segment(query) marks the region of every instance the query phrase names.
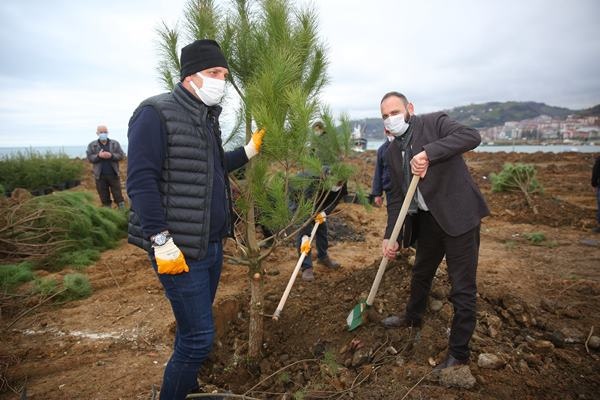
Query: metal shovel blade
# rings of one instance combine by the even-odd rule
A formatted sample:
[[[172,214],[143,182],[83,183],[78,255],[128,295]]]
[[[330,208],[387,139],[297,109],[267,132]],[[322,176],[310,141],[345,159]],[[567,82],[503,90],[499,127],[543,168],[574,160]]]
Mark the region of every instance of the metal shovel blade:
[[[348,330],[351,331],[355,329],[361,325],[365,322],[366,311],[368,306],[364,300],[360,302],[352,309],[347,318],[347,322]]]

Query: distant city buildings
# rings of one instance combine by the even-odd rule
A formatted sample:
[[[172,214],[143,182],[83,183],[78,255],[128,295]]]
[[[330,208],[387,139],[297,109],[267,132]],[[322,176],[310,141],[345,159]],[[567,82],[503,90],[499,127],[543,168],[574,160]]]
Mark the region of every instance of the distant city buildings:
[[[546,115],[542,115],[535,118],[518,121],[509,121],[500,126],[478,129],[482,137],[482,142],[487,143],[518,140],[519,141],[541,142],[543,141],[560,143],[579,142],[587,142],[600,141],[600,116],[581,117],[572,114],[565,119],[554,118]]]

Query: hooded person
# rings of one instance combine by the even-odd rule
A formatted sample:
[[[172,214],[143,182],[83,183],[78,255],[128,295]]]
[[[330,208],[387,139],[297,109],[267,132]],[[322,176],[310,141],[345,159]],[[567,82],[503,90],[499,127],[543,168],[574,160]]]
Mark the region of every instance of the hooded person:
[[[180,79],[172,91],[146,99],[136,108],[129,122],[129,131],[127,191],[131,201],[131,208],[128,232],[129,242],[147,251],[153,268],[171,305],[176,322],[176,335],[174,349],[165,369],[160,394],[161,399],[182,399],[199,388],[197,377],[200,367],[211,351],[215,331],[212,314],[212,305],[220,278],[223,256],[223,239],[233,235],[231,194],[228,173],[242,166],[260,151],[264,130],[256,131],[247,145],[228,152],[223,151],[219,121],[220,103],[225,93],[226,80],[229,72],[227,61],[217,41],[202,39],[181,48]]]

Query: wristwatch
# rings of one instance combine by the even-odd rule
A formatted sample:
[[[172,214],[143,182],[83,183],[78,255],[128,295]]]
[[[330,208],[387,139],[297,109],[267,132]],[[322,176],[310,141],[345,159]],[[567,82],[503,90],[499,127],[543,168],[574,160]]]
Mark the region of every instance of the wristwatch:
[[[165,244],[171,236],[168,230],[164,231],[152,236],[150,239],[152,243],[152,245],[157,246],[161,246]]]

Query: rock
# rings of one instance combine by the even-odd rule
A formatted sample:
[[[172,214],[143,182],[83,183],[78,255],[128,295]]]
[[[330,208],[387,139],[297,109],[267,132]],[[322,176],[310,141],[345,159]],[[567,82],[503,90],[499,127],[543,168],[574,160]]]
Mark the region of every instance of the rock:
[[[280,361],[284,364],[289,361],[289,355],[287,354],[282,354],[279,358]]]
[[[472,374],[470,368],[466,365],[458,367],[452,367],[443,369],[440,373],[439,382],[443,385],[449,387],[453,387],[471,389],[476,383],[476,379]]]
[[[480,368],[497,370],[505,366],[505,362],[501,358],[494,354],[488,353],[483,353],[479,355],[477,364]]]
[[[591,349],[598,350],[600,347],[600,337],[596,336],[591,336],[589,339],[588,343],[588,347]]]
[[[581,313],[576,309],[571,307],[565,308],[567,309],[562,310],[561,314],[571,319],[580,319],[581,317]]]
[[[560,333],[564,336],[565,340],[565,343],[570,343],[568,344],[577,343],[583,343],[584,339],[584,335],[582,332],[575,328],[569,327],[565,327],[561,329],[560,328]]]
[[[445,303],[439,312],[442,319],[447,322],[450,321],[451,321],[453,313],[452,307],[449,304]]]
[[[544,335],[544,339],[551,341],[554,346],[559,348],[565,346],[565,338],[563,334],[558,331],[554,331],[554,332]]]
[[[395,364],[396,366],[400,367],[404,366],[405,362],[405,359],[401,356],[400,355],[396,357]]]
[[[551,354],[554,350],[554,346],[551,341],[543,340],[537,340],[530,344],[530,345],[534,352],[538,354],[542,354],[544,355]]]
[[[437,300],[432,300],[429,305],[430,310],[433,312],[437,312],[441,310],[444,304],[441,301]]]
[[[540,305],[542,309],[548,312],[553,313],[556,311],[557,307],[556,302],[546,298],[542,298],[540,302]]]
[[[436,299],[441,300],[445,300],[448,296],[448,291],[446,287],[439,285],[435,285],[431,292],[431,296]]]
[[[543,360],[541,355],[527,354],[523,354],[523,358],[529,366],[538,366],[543,365]]]
[[[352,358],[351,365],[353,367],[357,367],[366,363],[369,361],[369,355],[370,351],[366,348],[362,348],[357,350],[354,354]]]
[[[529,367],[526,361],[522,359],[523,360],[519,360],[518,367],[521,372],[529,372]]]

